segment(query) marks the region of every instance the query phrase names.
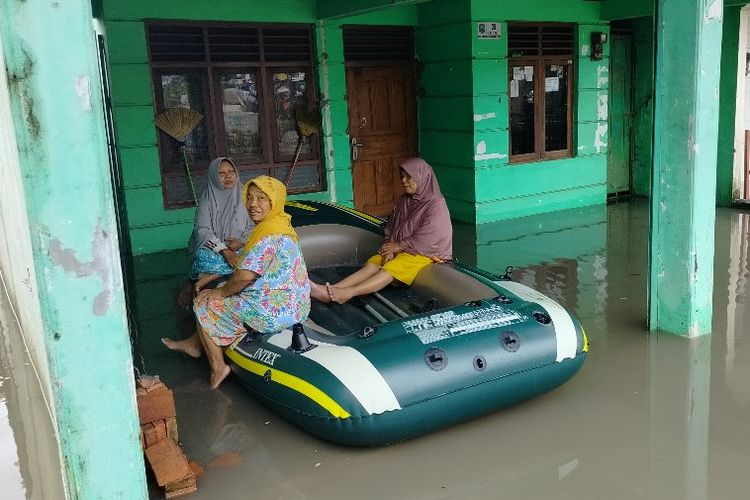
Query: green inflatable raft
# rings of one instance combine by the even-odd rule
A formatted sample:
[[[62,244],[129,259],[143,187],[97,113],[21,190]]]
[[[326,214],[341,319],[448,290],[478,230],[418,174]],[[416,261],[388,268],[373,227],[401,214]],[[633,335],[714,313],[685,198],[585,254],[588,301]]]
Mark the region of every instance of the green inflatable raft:
[[[372,446],[398,442],[482,415],[550,391],[570,379],[583,365],[588,349],[585,333],[573,315],[548,297],[524,285],[454,262],[427,266],[410,287],[390,286],[378,293],[343,305],[314,303],[309,321],[290,330],[262,336],[249,334],[225,350],[236,376],[258,398],[289,421],[320,438],[347,445]],[[287,209],[298,232],[307,267],[313,280],[334,282],[358,268],[382,244],[382,220],[346,208],[314,202],[289,202]]]

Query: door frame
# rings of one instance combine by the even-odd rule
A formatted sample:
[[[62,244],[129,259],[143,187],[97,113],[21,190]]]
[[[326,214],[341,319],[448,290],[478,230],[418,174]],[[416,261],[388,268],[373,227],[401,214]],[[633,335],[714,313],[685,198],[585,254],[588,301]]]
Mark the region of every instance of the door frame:
[[[628,198],[632,196],[633,192],[633,178],[634,142],[635,138],[634,134],[633,125],[635,78],[635,59],[634,30],[624,22],[622,26],[617,26],[616,23],[612,26],[610,35],[613,46],[615,37],[622,36],[626,36],[629,38],[630,54],[629,62],[630,70],[630,75],[629,82],[625,83],[630,86],[629,98],[627,104],[630,113],[624,113],[630,117],[623,126],[628,128],[625,132],[628,142],[627,160],[628,178],[628,186],[627,191],[616,192],[607,194],[607,200],[615,200]],[[608,99],[608,106],[612,105],[611,78]],[[612,64],[611,55],[610,53],[610,65]],[[608,124],[609,122],[609,112],[608,114]]]

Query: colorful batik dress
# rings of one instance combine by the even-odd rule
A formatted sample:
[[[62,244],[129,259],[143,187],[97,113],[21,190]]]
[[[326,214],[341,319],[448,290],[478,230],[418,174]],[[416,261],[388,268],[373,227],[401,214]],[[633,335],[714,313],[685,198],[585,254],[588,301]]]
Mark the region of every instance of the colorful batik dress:
[[[260,333],[270,333],[279,331],[306,320],[310,311],[310,286],[306,268],[299,245],[291,237],[284,235],[269,235],[261,240],[246,253],[238,264],[238,268],[254,272],[258,277],[255,282],[247,287],[238,294],[222,299],[211,300],[206,306],[194,308],[199,323],[216,345],[227,346],[246,332],[245,324]]]

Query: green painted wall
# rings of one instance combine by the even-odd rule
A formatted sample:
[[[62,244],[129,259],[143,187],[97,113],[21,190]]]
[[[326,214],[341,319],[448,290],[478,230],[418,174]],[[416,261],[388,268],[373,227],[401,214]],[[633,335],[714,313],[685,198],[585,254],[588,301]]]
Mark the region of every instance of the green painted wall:
[[[323,123],[321,136],[323,161],[327,189],[322,192],[302,195],[308,199],[334,201],[351,205],[353,196],[349,151],[347,106],[345,99],[345,78],[341,24],[375,24],[412,25],[416,23],[416,7],[408,5],[384,11],[339,18],[334,21],[317,21],[315,0],[283,0],[272,2],[253,2],[251,9],[247,4],[224,0],[207,3],[201,0],[189,0],[185,3],[115,0],[104,0],[102,10],[106,32],[110,66],[113,109],[122,168],[126,203],[133,253],[138,254],[184,248],[192,228],[194,209],[164,209],[156,130],[153,124],[154,109],[151,79],[148,61],[144,19],[200,20],[309,23],[314,25],[318,62],[317,66]]]
[[[419,7],[417,48],[423,67],[421,85],[423,90],[420,102],[420,152],[435,168],[454,219],[472,223],[481,223],[605,202],[606,187],[608,51],[602,61],[590,61],[588,47],[591,31],[608,31],[608,25],[599,22],[599,5],[581,0],[567,0],[551,4],[540,0],[526,2],[475,0],[458,1],[432,1]],[[578,42],[575,61],[577,88],[574,97],[574,158],[513,165],[508,164],[508,128],[507,39],[478,39],[476,35],[478,21],[499,21],[505,34],[508,19],[519,21],[560,21],[577,23]]]
[[[625,19],[646,16],[652,16],[654,8],[654,0],[604,0],[601,4],[601,14],[602,18],[608,20]]]
[[[633,34],[633,70],[634,74],[632,136],[632,177],[634,194],[642,196],[649,196],[650,192],[651,175],[653,156],[652,150],[653,120],[653,98],[654,80],[653,61],[654,51],[653,18],[649,16],[632,20]]]

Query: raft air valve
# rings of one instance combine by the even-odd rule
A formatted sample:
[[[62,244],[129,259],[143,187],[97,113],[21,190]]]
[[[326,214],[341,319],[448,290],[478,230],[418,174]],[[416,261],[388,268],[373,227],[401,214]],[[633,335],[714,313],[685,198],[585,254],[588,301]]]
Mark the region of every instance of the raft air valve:
[[[304,331],[303,325],[300,323],[295,323],[292,328],[292,339],[290,347],[288,349],[289,351],[297,353],[302,353],[308,351],[312,349],[317,346],[311,344]]]

